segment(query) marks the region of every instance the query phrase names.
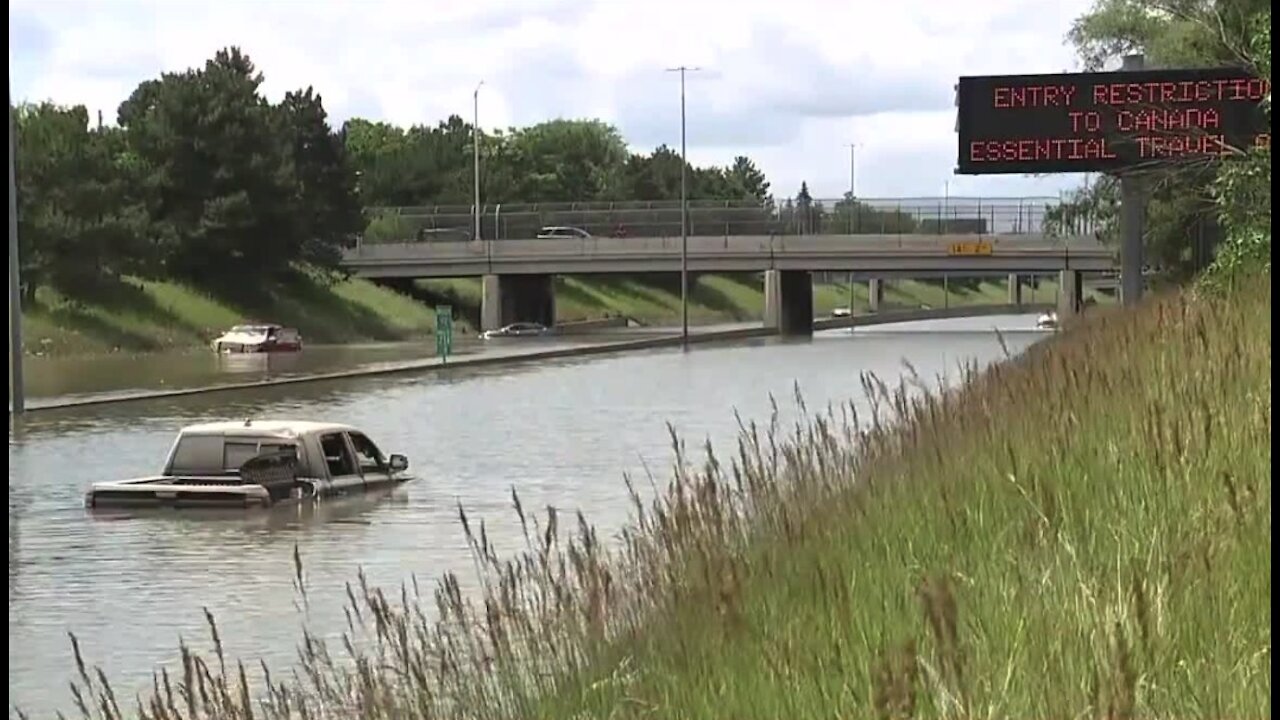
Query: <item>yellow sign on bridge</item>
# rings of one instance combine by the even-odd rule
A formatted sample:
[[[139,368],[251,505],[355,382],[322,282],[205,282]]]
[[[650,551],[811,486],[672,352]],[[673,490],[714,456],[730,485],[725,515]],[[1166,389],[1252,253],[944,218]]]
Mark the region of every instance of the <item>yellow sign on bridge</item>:
[[[971,241],[969,242],[957,242],[949,244],[949,255],[989,255],[993,254],[993,246],[990,242],[982,241]]]

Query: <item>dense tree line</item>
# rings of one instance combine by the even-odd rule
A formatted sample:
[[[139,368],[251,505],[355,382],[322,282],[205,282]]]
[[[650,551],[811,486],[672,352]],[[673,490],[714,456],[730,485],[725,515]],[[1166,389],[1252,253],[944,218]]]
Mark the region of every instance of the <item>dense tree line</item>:
[[[564,203],[619,204],[678,200],[683,168],[692,202],[724,204],[724,209],[700,210],[695,221],[727,233],[896,233],[989,230],[911,208],[876,208],[848,196],[828,205],[814,199],[804,183],[794,195],[775,200],[769,180],[750,158],[739,156],[728,167],[684,167],[678,153],[663,145],[648,153],[632,153],[615,127],[597,120],[556,119],[526,127],[479,133],[460,117],[406,128],[358,118],[332,128],[320,96],[311,87],[287,93],[280,103],[269,102],[260,91],[264,76],[240,49],[228,48],[198,67],[145,81],[119,106],[116,125],[91,124],[86,108],[27,103],[14,109],[17,144],[16,160],[24,299],[31,301],[37,288],[51,286],[75,296],[123,275],[178,279],[216,290],[236,292],[265,287],[303,267],[333,271],[344,249],[361,237],[372,241],[411,239],[425,224],[404,223],[386,208],[462,207],[447,223],[466,228],[473,198],[474,144],[479,136],[483,222],[497,226],[487,207]],[[637,233],[679,233],[680,215],[668,202],[665,210],[617,217],[600,213],[580,221],[594,232],[633,222]],[[532,212],[503,216],[513,237],[535,232],[545,218]]]
[[[485,203],[529,203],[679,199],[682,163],[678,153],[663,145],[647,155],[630,153],[618,130],[601,121],[556,119],[527,127],[480,134],[482,196]],[[367,207],[407,207],[431,205],[469,206],[473,200],[473,127],[456,115],[432,127],[416,126],[404,129],[386,123],[355,119],[344,124],[342,132],[360,178],[361,197]],[[690,199],[765,201],[770,192],[770,183],[750,159],[740,156],[728,167],[687,168]]]
[[[264,76],[238,48],[219,52],[203,66],[145,81],[120,105],[115,126],[91,125],[87,109],[43,103],[15,107],[16,163],[24,298],[30,301],[38,287],[51,286],[75,295],[124,274],[181,279],[212,288],[233,289],[294,273],[299,266],[334,269],[344,247],[368,228],[367,207],[471,204],[474,128],[455,115],[437,125],[406,128],[355,118],[333,129],[320,96],[311,87],[288,93],[280,103],[270,103],[260,91]],[[681,158],[665,145],[648,154],[632,154],[615,128],[597,120],[555,120],[524,128],[481,134],[482,193],[490,202],[537,202],[629,199],[668,200],[679,198]],[[766,202],[770,182],[749,158],[740,156],[728,167],[688,168],[690,198]]]
[[[1068,35],[1088,71],[1116,65],[1122,56],[1136,52],[1144,54],[1149,67],[1211,67],[1247,64],[1261,76],[1270,79],[1271,3],[1267,0],[1096,0],[1091,10],[1077,19]],[[1164,269],[1172,280],[1183,280],[1206,268],[1215,258],[1224,239],[1230,242],[1240,226],[1238,211],[1223,209],[1239,207],[1239,203],[1222,204],[1222,193],[1228,185],[1233,193],[1266,199],[1252,207],[1265,209],[1268,228],[1270,215],[1270,148],[1259,148],[1222,163],[1207,163],[1155,170],[1148,173],[1149,200],[1145,238],[1149,264]],[[1103,176],[1070,193],[1064,205],[1051,209],[1047,218],[1051,229],[1068,232],[1084,222],[1108,242],[1119,243],[1119,184],[1114,176]]]
[[[27,103],[14,109],[17,147],[16,162],[24,298],[30,300],[39,286],[53,286],[75,295],[125,274],[186,279],[209,287],[230,288],[291,272],[298,262],[333,268],[344,243],[364,225],[351,159],[338,134],[330,129],[321,98],[310,89],[288,93],[280,104],[269,103],[259,92],[263,77],[247,56],[233,48],[219,52],[201,68],[166,74],[140,84],[119,107],[117,126],[91,128],[86,108]]]

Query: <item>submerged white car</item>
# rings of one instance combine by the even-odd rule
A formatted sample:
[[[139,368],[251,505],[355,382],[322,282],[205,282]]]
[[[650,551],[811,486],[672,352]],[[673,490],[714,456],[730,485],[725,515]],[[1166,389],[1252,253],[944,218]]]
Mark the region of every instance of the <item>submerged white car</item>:
[[[219,353],[293,352],[302,350],[302,337],[296,329],[270,323],[236,325],[212,342],[213,349]]]
[[[483,331],[480,335],[480,339],[490,339],[508,337],[521,337],[542,336],[549,333],[549,329],[540,323],[528,322],[518,322],[510,324],[499,329]]]
[[[1058,317],[1056,312],[1051,311],[1040,314],[1037,318],[1036,325],[1038,329],[1056,329],[1058,326]]]

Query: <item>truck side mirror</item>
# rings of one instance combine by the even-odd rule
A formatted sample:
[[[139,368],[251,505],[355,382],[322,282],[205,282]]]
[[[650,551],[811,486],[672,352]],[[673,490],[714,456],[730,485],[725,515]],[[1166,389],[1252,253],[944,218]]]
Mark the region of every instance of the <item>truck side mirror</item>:
[[[408,458],[402,454],[391,454],[389,460],[389,466],[392,472],[402,472],[408,469],[409,465]]]

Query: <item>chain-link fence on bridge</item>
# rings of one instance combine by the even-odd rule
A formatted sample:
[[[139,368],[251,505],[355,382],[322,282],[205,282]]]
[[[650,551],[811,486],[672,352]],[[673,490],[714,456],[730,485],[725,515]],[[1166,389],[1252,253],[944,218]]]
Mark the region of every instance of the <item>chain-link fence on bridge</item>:
[[[688,234],[692,236],[745,236],[941,234],[1020,235],[1027,234],[1090,235],[1093,230],[1090,218],[1061,212],[1059,198],[1044,197],[987,199],[966,197],[939,198],[859,199],[769,202],[691,200],[688,204]],[[481,239],[527,239],[541,236],[652,237],[680,237],[683,227],[680,201],[627,201],[482,205],[480,217]],[[471,205],[370,208],[370,222],[364,237],[364,242],[467,241],[474,237],[475,219]]]

